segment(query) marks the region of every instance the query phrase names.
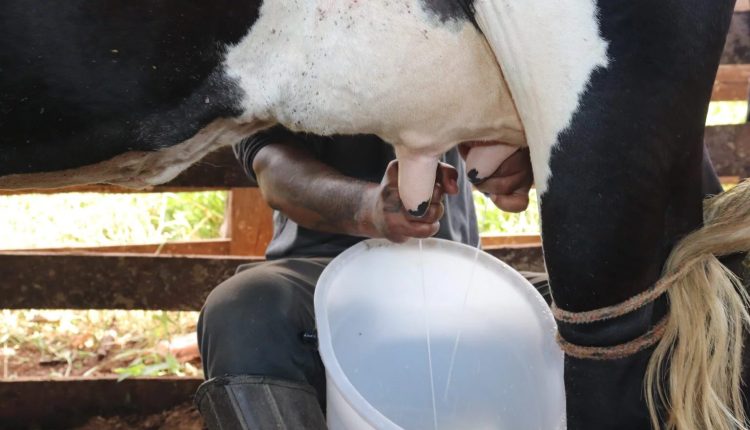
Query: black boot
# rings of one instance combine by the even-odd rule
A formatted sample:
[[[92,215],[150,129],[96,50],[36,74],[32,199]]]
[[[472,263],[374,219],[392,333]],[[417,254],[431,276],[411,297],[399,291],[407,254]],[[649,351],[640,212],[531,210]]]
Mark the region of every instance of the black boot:
[[[195,402],[209,430],[233,430],[237,429],[248,430],[326,430],[325,419],[314,389],[307,384],[264,377],[252,376],[229,376],[214,378],[203,383],[196,393]]]

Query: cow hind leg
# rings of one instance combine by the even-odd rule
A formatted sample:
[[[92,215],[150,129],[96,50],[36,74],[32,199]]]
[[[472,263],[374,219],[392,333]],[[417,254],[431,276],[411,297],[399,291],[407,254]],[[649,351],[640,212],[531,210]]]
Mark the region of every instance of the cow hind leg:
[[[696,162],[686,163],[672,186],[648,187],[638,176],[669,182],[668,175],[649,174],[648,162],[640,165],[633,159],[632,195],[624,190],[611,190],[609,197],[587,204],[575,195],[596,195],[597,185],[586,184],[587,175],[576,172],[553,174],[550,189],[542,198],[545,250],[563,347],[566,351],[566,380],[569,428],[746,429],[741,382],[743,335],[750,324],[747,293],[736,276],[717,258],[750,250],[750,181],[705,201],[703,227],[698,217],[690,215],[702,202]],[[585,193],[565,193],[559,186],[589,190]],[[566,157],[558,154],[553,160],[564,164]],[[656,195],[650,198],[637,196],[650,192]],[[684,235],[670,253],[673,241]]]
[[[650,302],[626,307],[625,311],[610,313],[613,308],[622,309],[622,304],[650,289],[660,279],[663,263],[676,239],[701,225],[700,139],[691,139],[683,162],[667,162],[671,155],[651,151],[644,146],[635,151],[617,150],[621,157],[607,157],[615,140],[602,136],[589,140],[577,132],[563,138],[567,148],[553,154],[551,158],[552,175],[547,191],[541,198],[544,246],[561,342],[566,352],[565,375],[569,429],[639,429],[658,428],[672,412],[661,404],[655,405],[661,420],[656,426],[652,424],[644,394],[644,379],[664,317],[670,311],[665,297]],[[665,163],[675,165],[669,169],[664,168]],[[586,145],[579,152],[577,145]]]
[[[554,144],[540,132],[554,111],[534,108],[544,100],[534,87],[566,89],[574,95],[572,84],[537,75],[532,62],[507,63],[519,44],[541,63],[549,64],[550,58],[569,76],[578,69],[564,61],[567,57],[542,48],[551,42],[563,54],[567,46],[553,42],[562,39],[576,46],[584,46],[574,37],[541,39],[535,34],[524,32],[521,17],[537,18],[549,8],[534,8],[522,2],[496,3],[495,9],[479,5],[477,10],[508,24],[505,31],[488,32],[499,55],[528,134],[537,184],[540,188],[543,243],[561,341],[567,352],[565,373],[569,429],[725,429],[746,428],[740,397],[741,331],[747,319],[742,292],[715,256],[746,249],[743,187],[707,203],[705,228],[701,187],[701,165],[704,122],[712,86],[733,8],[734,1],[666,0],[657,5],[647,0],[603,0],[575,3],[575,8],[595,4],[594,16],[565,19],[565,10],[546,16],[549,26],[559,21],[578,31],[581,22],[593,22],[606,46],[606,62],[589,62],[590,73],[567,126],[557,133]],[[523,73],[513,73],[516,64],[527,65]],[[598,37],[592,33],[585,40]]]

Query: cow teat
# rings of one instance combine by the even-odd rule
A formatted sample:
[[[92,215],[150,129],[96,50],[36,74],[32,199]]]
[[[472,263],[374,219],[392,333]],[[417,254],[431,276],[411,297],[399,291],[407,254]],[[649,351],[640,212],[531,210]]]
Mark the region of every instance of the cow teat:
[[[396,146],[395,149],[399,164],[398,175],[398,184],[400,196],[405,209],[413,216],[420,217],[424,215],[429,206],[435,184],[439,159],[439,155],[434,155],[427,153],[415,152],[401,146]]]
[[[461,150],[466,162],[466,170],[469,181],[475,184],[480,183],[494,173],[501,165],[504,161],[520,148],[516,145],[512,145],[501,142],[471,142],[463,145],[465,149]]]
[[[429,205],[436,179],[436,174],[440,156],[448,148],[441,148],[435,152],[414,150],[400,145],[394,148],[399,162],[399,191],[403,205],[409,213],[415,216],[422,216]],[[483,141],[479,142],[468,142],[461,144],[461,151],[466,161],[466,169],[468,180],[474,183],[479,183],[494,173],[508,157],[519,150],[519,146],[496,141]]]

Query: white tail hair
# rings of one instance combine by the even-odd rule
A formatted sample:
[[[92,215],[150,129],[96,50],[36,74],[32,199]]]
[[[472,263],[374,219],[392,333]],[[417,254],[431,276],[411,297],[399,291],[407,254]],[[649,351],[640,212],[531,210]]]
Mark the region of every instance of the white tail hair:
[[[748,310],[750,299],[740,280],[719,261],[717,257],[750,250],[750,181],[745,181],[728,191],[704,201],[704,226],[686,237],[675,247],[665,265],[663,279],[671,277],[668,297],[670,308],[665,334],[657,345],[648,365],[645,378],[645,393],[653,427],[657,430],[663,429],[660,423],[664,419],[666,430],[749,430],[741,392],[742,372],[743,333],[750,325]],[[665,417],[658,416],[660,405],[667,412]]]

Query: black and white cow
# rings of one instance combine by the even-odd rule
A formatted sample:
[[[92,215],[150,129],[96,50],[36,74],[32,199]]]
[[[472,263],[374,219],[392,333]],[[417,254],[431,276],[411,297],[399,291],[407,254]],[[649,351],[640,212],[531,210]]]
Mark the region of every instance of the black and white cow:
[[[401,165],[400,191],[407,209],[416,210],[431,194],[438,155],[457,144],[474,146],[466,160],[476,181],[491,173],[517,146],[529,146],[541,203],[544,247],[566,359],[568,428],[576,429],[636,429],[654,427],[689,429],[745,428],[739,381],[742,327],[748,320],[742,296],[713,256],[750,248],[747,212],[732,211],[734,227],[721,215],[729,205],[712,204],[716,227],[701,236],[692,236],[666,261],[678,241],[703,223],[701,180],[703,123],[734,0],[279,0],[178,2],[174,0],[113,2],[82,0],[34,3],[4,0],[0,12],[0,188],[29,188],[100,182],[139,186],[165,182],[207,153],[276,123],[317,134],[375,133],[395,146]],[[670,286],[669,301],[652,290],[664,273],[660,286]]]

